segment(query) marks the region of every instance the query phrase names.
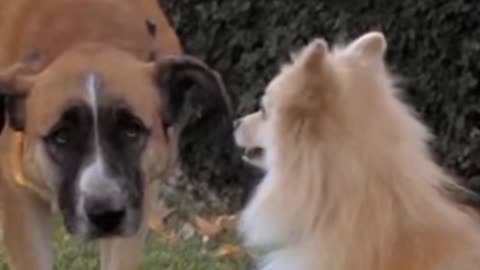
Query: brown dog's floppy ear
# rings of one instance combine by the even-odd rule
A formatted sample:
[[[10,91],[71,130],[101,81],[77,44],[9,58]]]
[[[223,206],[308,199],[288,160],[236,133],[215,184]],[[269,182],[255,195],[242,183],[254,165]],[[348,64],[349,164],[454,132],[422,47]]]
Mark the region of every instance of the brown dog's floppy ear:
[[[36,71],[39,67],[39,63],[37,55],[28,56],[21,62],[19,62],[0,72],[0,134],[3,129],[7,121],[13,130],[23,130],[24,126],[24,99],[28,94],[28,92],[32,85],[34,80],[34,78],[24,74]]]
[[[194,107],[196,104],[201,111],[195,111],[200,118],[204,114],[213,112],[212,110],[221,114],[228,114],[230,117],[232,113],[231,102],[227,94],[222,80],[218,73],[210,68],[203,62],[191,56],[177,56],[172,55],[161,58],[157,63],[155,77],[160,88],[162,97],[165,102],[167,118],[170,124],[175,124],[178,122],[186,102],[190,101],[195,102]]]
[[[166,126],[173,126],[178,144],[179,156],[184,169],[191,171],[201,166],[208,167],[214,164],[199,164],[207,158],[212,162],[219,156],[225,156],[224,150],[218,149],[233,135],[233,116],[230,98],[227,94],[222,80],[218,73],[213,70],[201,61],[193,57],[182,55],[174,55],[158,58],[155,69],[155,77],[164,107],[163,116],[166,122]]]

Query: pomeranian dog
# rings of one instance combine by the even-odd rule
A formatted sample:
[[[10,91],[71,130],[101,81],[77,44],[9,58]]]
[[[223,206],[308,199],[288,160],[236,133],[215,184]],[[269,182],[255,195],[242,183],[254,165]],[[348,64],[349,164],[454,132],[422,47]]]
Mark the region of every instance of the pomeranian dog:
[[[480,223],[472,212],[453,198],[451,190],[462,190],[454,179],[437,165],[429,152],[428,141],[431,137],[428,130],[405,103],[399,98],[399,91],[385,63],[387,41],[381,32],[368,32],[346,45],[329,47],[324,39],[315,39],[293,56],[291,63],[282,67],[278,75],[269,83],[261,100],[261,109],[236,121],[235,139],[238,145],[246,149],[245,159],[265,169],[266,174],[240,218],[240,231],[244,234],[247,246],[268,249],[259,266],[265,270],[454,270],[480,269]]]

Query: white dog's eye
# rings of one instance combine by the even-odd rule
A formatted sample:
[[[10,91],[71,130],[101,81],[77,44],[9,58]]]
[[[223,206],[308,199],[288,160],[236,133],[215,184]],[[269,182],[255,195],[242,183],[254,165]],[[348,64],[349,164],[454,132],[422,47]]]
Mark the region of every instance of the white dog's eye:
[[[260,109],[262,118],[265,118],[263,119],[267,118],[267,112],[265,108],[266,107],[265,104],[265,97],[264,95],[261,99],[260,104]]]
[[[263,105],[263,103],[260,108],[261,114],[263,118],[266,118],[267,117],[267,113]]]

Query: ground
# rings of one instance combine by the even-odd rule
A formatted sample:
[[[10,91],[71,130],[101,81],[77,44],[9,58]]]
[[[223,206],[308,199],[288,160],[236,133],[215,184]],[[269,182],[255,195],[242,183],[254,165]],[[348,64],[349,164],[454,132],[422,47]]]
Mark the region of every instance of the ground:
[[[236,235],[234,227],[230,224],[221,227],[217,221],[232,217],[226,214],[227,210],[223,209],[220,203],[215,203],[211,200],[207,202],[195,200],[190,196],[176,191],[168,186],[164,186],[161,196],[161,206],[158,215],[158,219],[152,221],[151,230],[148,236],[140,270],[162,269],[167,270],[226,270],[249,269],[249,265],[252,261],[252,256],[240,247],[240,238]],[[54,234],[55,269],[84,270],[99,269],[99,262],[96,243],[84,243],[66,233],[62,226],[61,220],[57,219]],[[4,254],[0,243],[0,270],[8,270]]]
[[[195,236],[187,240],[183,240],[173,244],[158,238],[153,232],[148,237],[146,249],[143,258],[141,268],[143,270],[159,269],[170,270],[214,270],[218,269],[226,270],[247,269],[247,265],[248,261],[244,255],[239,258],[222,258],[217,255],[219,247],[224,243],[232,243],[232,235],[225,236],[221,239],[210,242],[206,244],[202,242],[201,238]],[[55,269],[84,270],[95,269],[99,269],[99,262],[94,244],[85,244],[65,234],[63,230],[59,229],[56,232],[54,245],[55,253]],[[0,250],[0,270],[7,270],[4,257]]]

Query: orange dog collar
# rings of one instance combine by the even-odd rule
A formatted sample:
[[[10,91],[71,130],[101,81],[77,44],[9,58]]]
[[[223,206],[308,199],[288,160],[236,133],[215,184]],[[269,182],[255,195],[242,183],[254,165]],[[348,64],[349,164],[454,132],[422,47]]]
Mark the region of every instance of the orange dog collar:
[[[13,135],[13,151],[11,151],[10,162],[11,169],[14,182],[18,185],[29,189],[35,193],[43,199],[49,202],[51,197],[50,195],[50,191],[44,187],[37,185],[31,181],[26,178],[23,172],[22,165],[21,167],[23,156],[24,136],[23,132],[15,132]]]

